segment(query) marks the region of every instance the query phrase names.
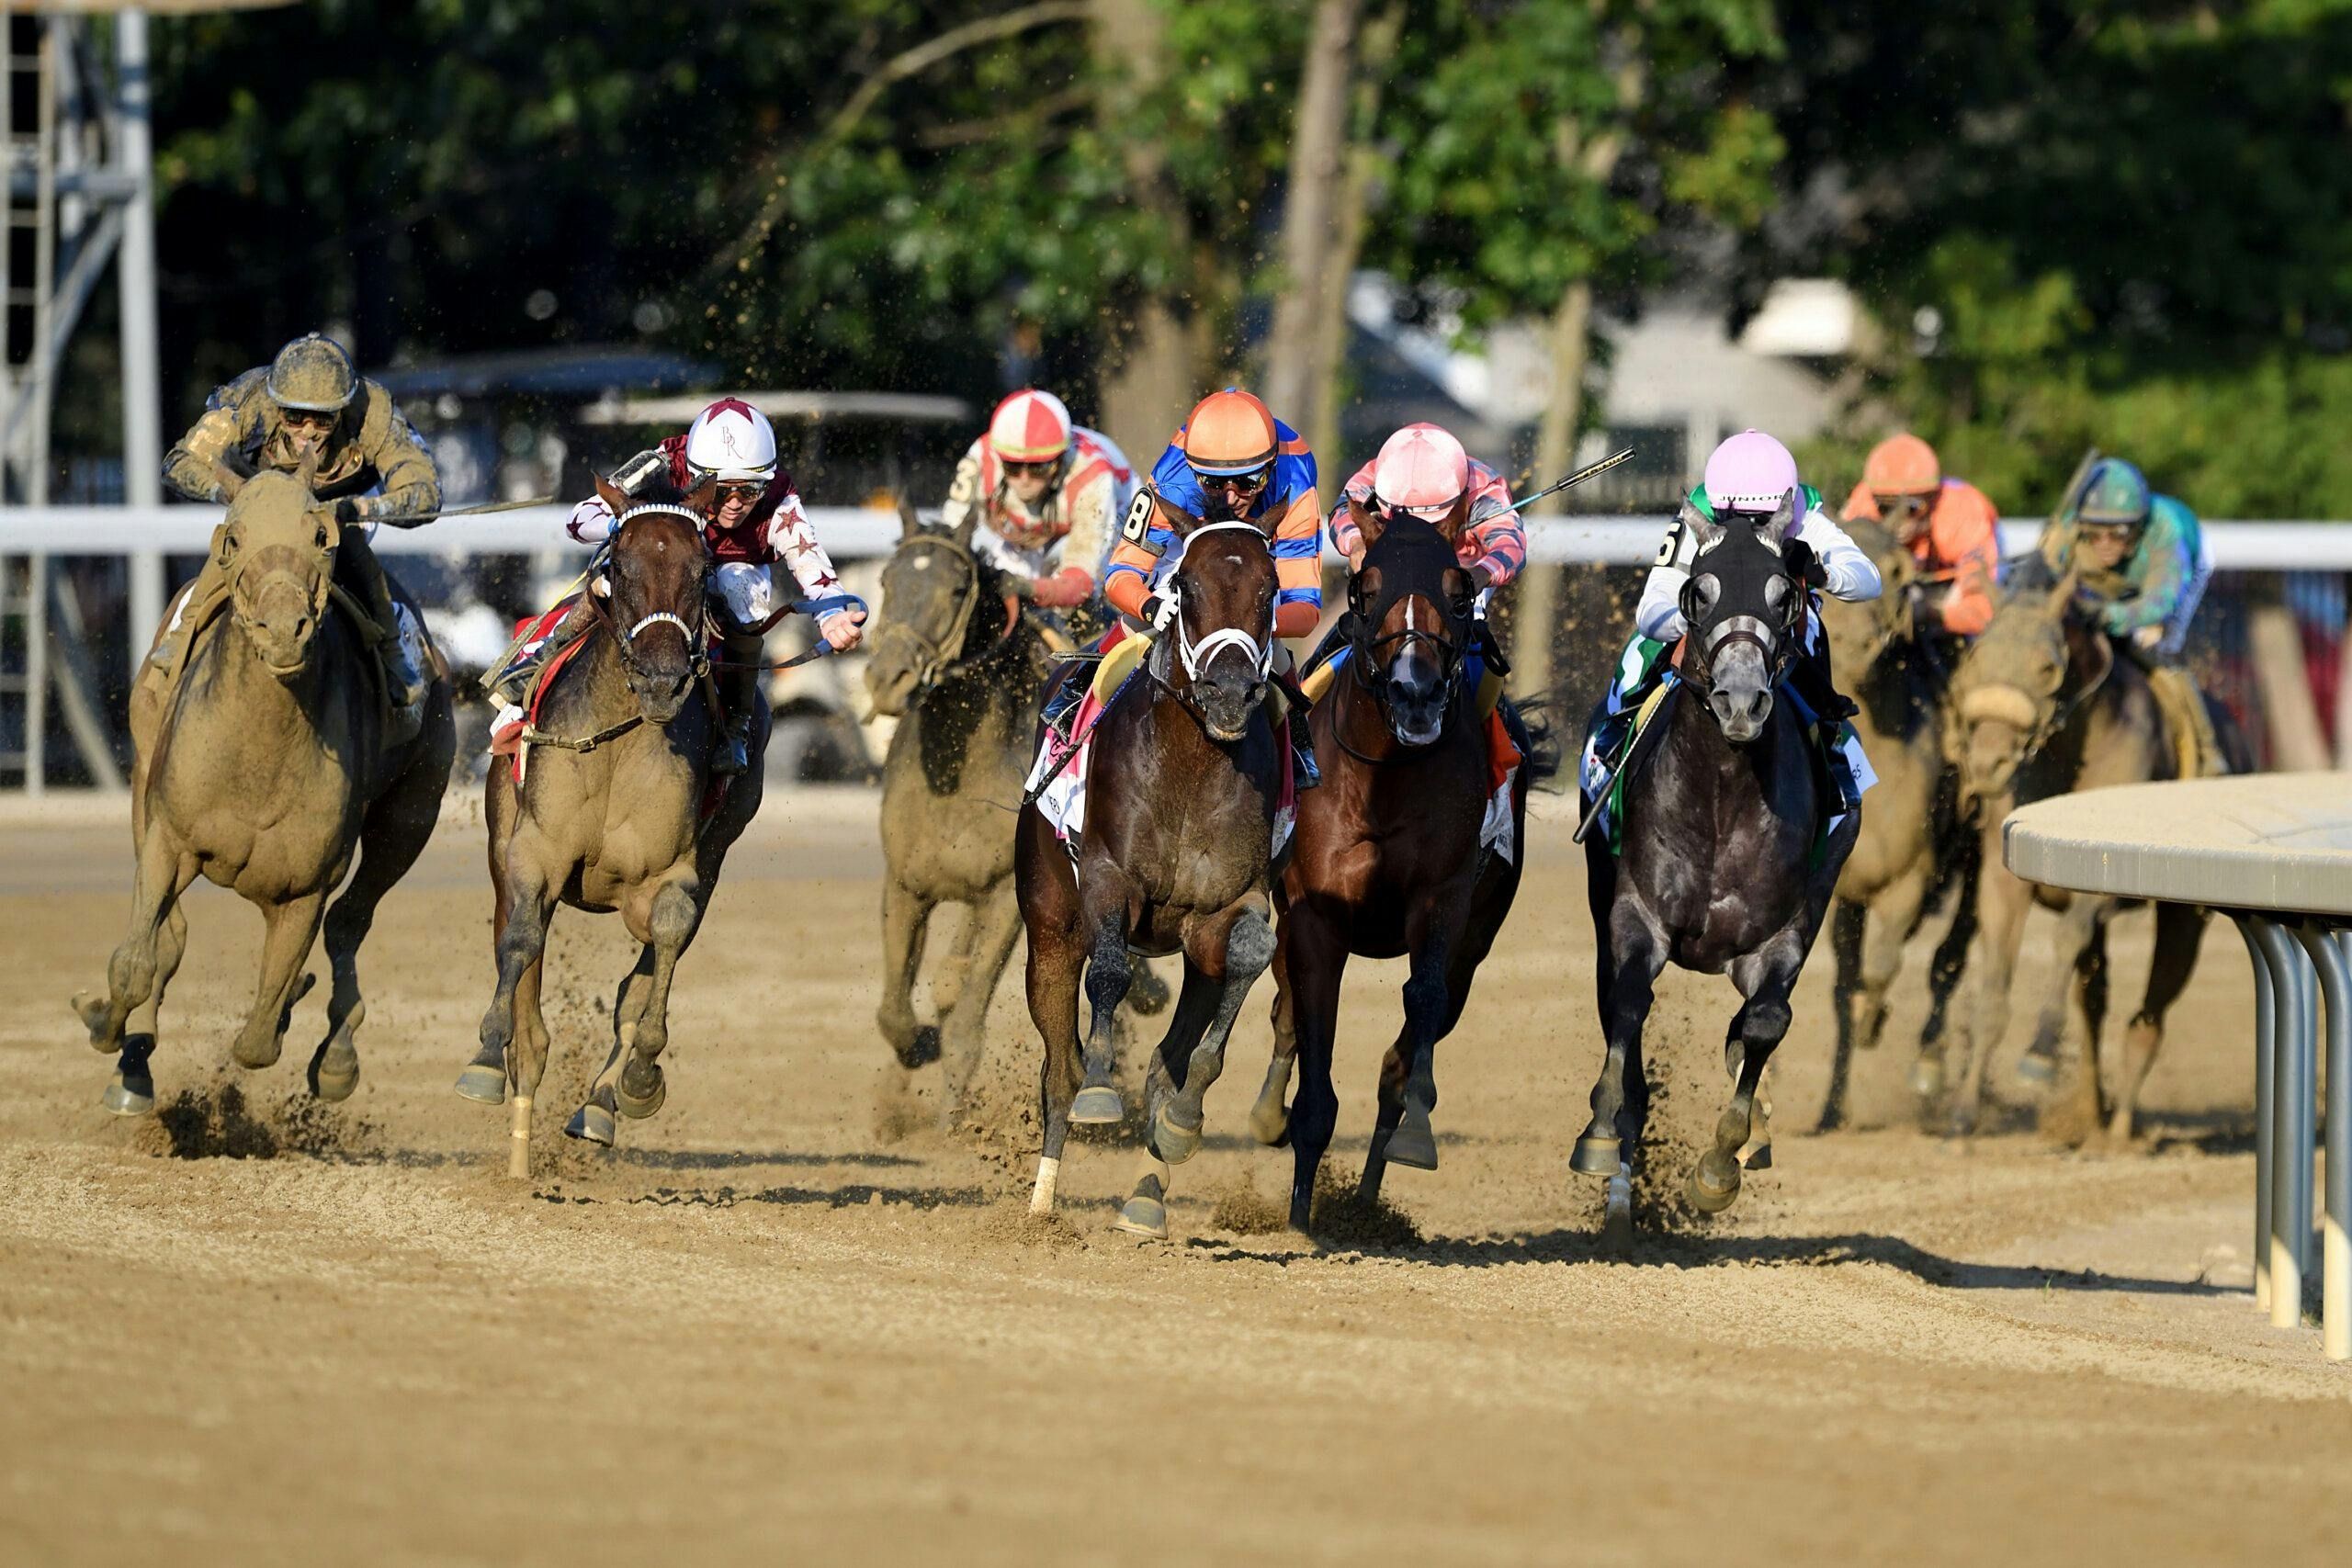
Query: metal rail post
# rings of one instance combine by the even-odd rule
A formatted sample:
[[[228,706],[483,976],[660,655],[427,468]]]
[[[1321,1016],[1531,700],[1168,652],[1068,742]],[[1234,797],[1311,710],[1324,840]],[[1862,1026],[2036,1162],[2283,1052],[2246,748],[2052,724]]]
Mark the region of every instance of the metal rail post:
[[[2332,1027],[2328,1040],[2325,1172],[2325,1225],[2322,1256],[2324,1352],[2330,1359],[2352,1360],[2352,1025],[2339,1031]],[[2348,987],[2352,989],[2352,934],[2338,931],[2330,936]]]
[[[2277,1021],[2270,965],[2256,931],[2258,917],[2241,914],[2233,917],[2248,951],[2256,989],[2256,1101],[2255,1140],[2257,1168],[2252,1288],[2257,1310],[2268,1310],[2272,1289],[2269,1244],[2272,1224]]]
[[[2296,1066],[2310,1058],[2297,1042],[2310,1040],[2311,1021],[2305,1010],[2301,970],[2308,961],[2278,923],[2259,918],[2253,922],[2271,973],[2275,1009],[2272,1227],[2268,1240],[2271,1267],[2270,1321],[2278,1327],[2295,1327],[2301,1321],[2303,1247],[2292,1234],[2293,1220],[2310,1179],[2312,1130],[2309,1078],[2304,1078],[2298,1092]]]

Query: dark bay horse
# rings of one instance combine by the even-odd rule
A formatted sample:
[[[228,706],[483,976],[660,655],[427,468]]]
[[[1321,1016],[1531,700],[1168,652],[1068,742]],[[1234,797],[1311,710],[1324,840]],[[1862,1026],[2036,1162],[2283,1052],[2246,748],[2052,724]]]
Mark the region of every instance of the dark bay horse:
[[[1854,812],[1823,833],[1839,801],[1817,781],[1804,721],[1774,691],[1803,635],[1810,550],[1794,534],[1794,494],[1765,525],[1707,521],[1686,504],[1681,525],[1695,532],[1700,548],[1685,590],[1681,682],[1704,703],[1677,700],[1654,721],[1668,726],[1643,774],[1624,789],[1621,855],[1597,832],[1588,841],[1589,896],[1598,938],[1598,1004],[1608,1051],[1591,1095],[1592,1119],[1574,1145],[1573,1169],[1610,1179],[1609,1230],[1619,1240],[1630,1234],[1630,1177],[1650,1108],[1642,1040],[1656,978],[1668,961],[1698,973],[1728,973],[1745,999],[1729,1024],[1724,1051],[1734,1093],[1690,1182],[1690,1200],[1703,1213],[1722,1212],[1736,1200],[1742,1183],[1741,1148],[1764,1134],[1758,1090],[1766,1065],[1792,1022],[1790,998],[1860,825]]]
[[[1076,863],[1035,804],[1022,809],[1014,870],[1028,938],[1027,990],[1030,1013],[1045,1044],[1040,1092],[1045,1136],[1031,1209],[1050,1213],[1069,1124],[1118,1122],[1123,1106],[1112,1080],[1115,1013],[1131,983],[1130,946],[1150,955],[1182,952],[1185,976],[1170,1025],[1148,1070],[1148,1141],[1143,1169],[1117,1223],[1125,1231],[1164,1238],[1170,1168],[1192,1157],[1202,1141],[1203,1097],[1222,1070],[1225,1047],[1242,999],[1274,952],[1269,889],[1272,827],[1287,744],[1264,703],[1272,658],[1276,575],[1267,534],[1247,522],[1194,525],[1163,592],[1177,608],[1131,682],[1093,728],[1083,830]],[[1080,974],[1093,1012],[1082,1058],[1076,1026]]]
[[[1818,1131],[1842,1126],[1852,1052],[1876,1047],[1886,1020],[1888,993],[1899,971],[1904,947],[1949,890],[1954,916],[1929,964],[1929,1012],[1920,1033],[1913,1082],[1923,1096],[1935,1094],[1949,1000],[1957,988],[1975,925],[1979,840],[1955,821],[1955,780],[1941,741],[1941,713],[1949,676],[1914,619],[1911,589],[1921,577],[1912,556],[1878,523],[1859,519],[1844,525],[1850,537],[1878,565],[1884,589],[1879,600],[1856,604],[1826,598],[1819,609],[1840,682],[1859,707],[1851,721],[1878,777],[1853,850],[1840,875],[1830,918],[1830,936],[1836,965],[1837,1048]]]
[[[1277,887],[1275,1052],[1251,1124],[1261,1142],[1290,1141],[1295,1159],[1289,1223],[1306,1229],[1318,1171],[1339,1111],[1330,1072],[1342,973],[1351,955],[1410,958],[1410,975],[1403,988],[1404,1024],[1381,1064],[1376,1123],[1358,1192],[1376,1197],[1388,1164],[1436,1168],[1434,1047],[1459,1021],[1474,977],[1510,908],[1520,878],[1528,787],[1543,767],[1533,739],[1521,733],[1522,763],[1512,784],[1513,850],[1508,856],[1481,846],[1490,782],[1487,737],[1463,678],[1472,637],[1475,586],[1439,528],[1408,513],[1389,521],[1358,511],[1368,551],[1349,592],[1353,627],[1347,659],[1310,717],[1323,784],[1302,796],[1290,857]],[[1282,1099],[1295,1062],[1301,1064],[1295,1103],[1285,1114]]]
[[[1960,774],[1961,808],[1983,837],[1984,868],[1978,891],[1979,930],[1971,963],[1975,1007],[1945,1050],[1960,1049],[1964,1064],[1948,1111],[1953,1134],[1973,1133],[1980,1117],[1985,1060],[2006,1032],[2012,980],[2027,913],[2036,902],[2060,913],[2054,975],[2019,1075],[2034,1082],[2054,1079],[2071,987],[2086,1028],[2086,1055],[2075,1085],[2078,1131],[2086,1137],[2105,1122],[2109,1141],[2121,1146],[2132,1138],[2137,1094],[2161,1042],[2164,1018],[2192,974],[2209,911],[2167,902],[2155,905],[2154,953],[2143,1000],[2126,1030],[2120,1076],[2111,1098],[2102,1089],[2099,1040],[2108,1006],[2107,926],[2120,901],[2026,883],[2005,869],[1998,852],[2002,820],[2019,804],[2071,792],[2177,776],[2180,758],[2146,674],[2130,656],[2120,656],[2070,577],[2046,590],[2022,586],[2008,595],[1955,673],[1946,740]],[[2227,711],[2206,700],[2229,772],[2250,772],[2251,758]]]
[[[674,966],[695,936],[729,848],[758,810],[769,719],[763,696],[752,736],[751,767],[725,785],[714,813],[703,820],[718,726],[702,644],[710,563],[702,531],[711,485],[684,497],[657,477],[630,498],[600,479],[596,488],[616,519],[605,573],[591,583],[583,610],[597,621],[582,651],[552,677],[540,706],[523,784],[503,761],[492,770],[486,803],[494,900],[496,988],[481,1026],[481,1049],[458,1082],[460,1095],[488,1103],[511,1102],[510,1174],[527,1177],[531,1104],[546,1066],[549,1036],[540,1008],[541,965],[557,903],[593,912],[618,912],[642,951],[613,1005],[614,1046],[587,1100],[564,1130],[572,1136],[609,1145],[620,1117],[650,1117],[667,1096],[659,1057],[667,1043],[667,1012]]]
[[[163,997],[185,952],[187,923],[178,900],[198,874],[238,893],[263,912],[266,926],[256,996],[232,1053],[241,1066],[259,1069],[278,1060],[290,1010],[308,984],[302,966],[322,927],[334,980],[326,1036],[310,1058],[309,1086],[322,1100],[348,1098],[360,1077],[356,1035],[366,1013],[356,961],[381,898],[419,856],[435,824],[455,748],[447,671],[428,641],[421,663],[432,678],[420,733],[399,746],[387,744],[388,718],[375,656],[347,617],[330,606],[338,525],[311,495],[310,468],[220,478],[232,498],[212,547],[228,580],[227,605],[189,630],[185,665],[168,687],[138,682],[129,710],[134,751],[130,809],[136,861],[130,931],[110,959],[106,992],[74,998],[93,1046],[119,1058],[103,1102],[120,1115],[153,1111],[152,1055]],[[181,604],[178,614],[196,618],[210,606]]]
[[[977,512],[954,532],[926,528],[907,510],[901,542],[883,571],[880,614],[865,677],[875,713],[900,718],[884,761],[880,834],[885,861],[883,897],[884,994],[876,1020],[900,1066],[910,1071],[937,1059],[944,1063],[943,1122],[952,1122],[981,1048],[988,1008],[1022,927],[1012,874],[1016,817],[1050,658],[1045,637],[1011,589],[1009,578],[971,547]],[[969,911],[952,955],[932,977],[937,1025],[920,1022],[912,1002],[931,916],[944,903],[963,903]]]

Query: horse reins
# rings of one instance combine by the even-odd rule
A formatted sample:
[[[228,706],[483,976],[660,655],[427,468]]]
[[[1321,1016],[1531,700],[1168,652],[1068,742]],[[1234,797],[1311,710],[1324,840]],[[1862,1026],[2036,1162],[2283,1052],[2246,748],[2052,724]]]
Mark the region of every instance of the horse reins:
[[[1166,592],[1175,604],[1172,621],[1174,651],[1190,682],[1198,682],[1203,671],[1228,648],[1240,650],[1251,662],[1254,687],[1262,688],[1268,681],[1278,639],[1273,635],[1273,615],[1270,609],[1266,636],[1262,641],[1238,627],[1221,627],[1194,641],[1186,622],[1182,594],[1172,578]],[[1193,541],[1208,533],[1240,530],[1267,547],[1271,558],[1272,545],[1263,530],[1247,521],[1228,520],[1206,524],[1184,536],[1188,551]],[[1190,687],[1179,690],[1147,660],[1143,671],[1204,726],[1205,719],[1190,697]]]

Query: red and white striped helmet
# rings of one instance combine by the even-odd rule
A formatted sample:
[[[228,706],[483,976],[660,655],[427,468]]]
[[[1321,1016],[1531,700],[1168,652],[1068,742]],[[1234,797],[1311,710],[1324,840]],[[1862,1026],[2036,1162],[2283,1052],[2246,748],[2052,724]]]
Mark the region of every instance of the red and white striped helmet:
[[[1000,403],[991,417],[989,428],[989,444],[1001,460],[1015,463],[1032,463],[1054,460],[1067,452],[1072,440],[1072,419],[1065,404],[1051,392],[1030,389],[1013,393]]]
[[[684,456],[688,467],[698,479],[717,479],[721,481],[769,481],[777,470],[777,446],[773,428],[763,414],[741,399],[724,398],[711,404],[694,421],[687,434]]]

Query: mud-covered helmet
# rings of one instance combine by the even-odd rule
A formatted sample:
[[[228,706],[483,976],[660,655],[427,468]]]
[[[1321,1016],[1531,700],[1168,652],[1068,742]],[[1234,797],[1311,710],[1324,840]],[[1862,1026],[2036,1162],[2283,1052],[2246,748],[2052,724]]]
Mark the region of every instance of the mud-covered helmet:
[[[267,394],[281,410],[336,413],[348,405],[357,391],[358,378],[347,352],[333,340],[313,332],[288,343],[275,355],[266,378]]]
[[[1792,456],[1780,440],[1751,428],[1724,440],[1710,457],[1704,469],[1703,483],[1709,503],[1717,512],[1768,513],[1776,511],[1788,493],[1798,487],[1798,470]]]
[[[697,482],[713,479],[725,482],[772,481],[777,469],[777,445],[772,426],[764,415],[741,399],[724,398],[707,407],[689,428],[684,449],[685,463]]]
[[[1374,493],[1385,506],[1431,520],[1441,519],[1451,511],[1469,486],[1468,455],[1456,437],[1434,423],[1418,423],[1400,428],[1385,442],[1374,462]]]
[[[1067,454],[1072,440],[1072,419],[1067,407],[1054,393],[1027,388],[1004,398],[990,418],[988,438],[992,450],[1004,462],[1024,464],[1050,462]]]
[[[1189,414],[1182,435],[1182,449],[1187,462],[1196,473],[1215,477],[1249,476],[1272,466],[1279,442],[1275,419],[1261,400],[1239,389],[1228,388],[1204,397]]]
[[[1866,457],[1862,479],[1864,487],[1880,497],[1932,493],[1941,486],[1942,475],[1939,456],[1924,439],[1906,432],[1891,436],[1875,446]]]
[[[2096,525],[2122,525],[2135,529],[2146,524],[2153,504],[2150,488],[2143,473],[2132,463],[2118,458],[2103,458],[2095,464],[2086,477],[2075,513],[2082,523]]]

